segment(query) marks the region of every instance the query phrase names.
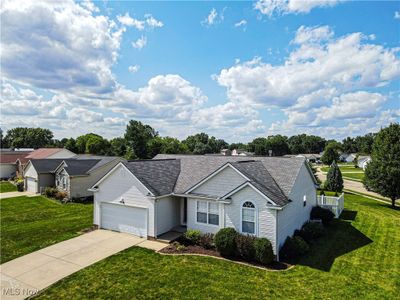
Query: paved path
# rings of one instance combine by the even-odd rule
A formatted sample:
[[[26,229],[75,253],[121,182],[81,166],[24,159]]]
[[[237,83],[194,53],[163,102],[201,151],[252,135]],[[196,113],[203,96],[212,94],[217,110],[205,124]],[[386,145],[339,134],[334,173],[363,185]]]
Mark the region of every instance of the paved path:
[[[24,196],[32,197],[37,196],[41,195],[40,194],[36,194],[31,192],[23,191],[25,192],[19,192],[15,191],[17,192],[10,192],[0,193],[0,199],[9,198]]]
[[[135,245],[157,251],[167,246],[167,244],[153,241],[127,234],[104,230],[96,230],[72,239],[64,241],[5,263],[0,266],[1,270],[0,274],[1,280],[0,298],[3,300],[8,299],[23,299],[32,295],[65,277],[109,256]]]
[[[372,197],[387,199],[387,201],[391,202],[392,201],[388,198],[382,197],[382,196],[374,192],[366,190],[362,182],[361,182],[350,180],[343,178],[344,186],[345,189],[350,190],[371,196]],[[326,172],[322,172],[319,167],[318,169],[317,167],[317,172],[316,174],[323,183],[326,179]]]

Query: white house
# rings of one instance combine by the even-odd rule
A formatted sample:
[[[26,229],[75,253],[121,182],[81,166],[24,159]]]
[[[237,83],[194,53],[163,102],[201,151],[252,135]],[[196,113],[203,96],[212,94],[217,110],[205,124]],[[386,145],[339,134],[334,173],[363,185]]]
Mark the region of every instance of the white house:
[[[316,181],[304,158],[260,157],[253,158],[224,156],[178,155],[158,155],[152,160],[142,160],[120,163],[90,188],[94,193],[94,224],[102,228],[125,232],[149,238],[156,238],[181,224],[189,229],[197,229],[203,232],[216,233],[220,228],[233,227],[239,232],[267,238],[271,241],[276,254],[287,237],[291,235],[309,219],[311,208],[316,205]]]
[[[43,192],[46,187],[55,187],[55,172],[56,168],[60,165],[63,159],[31,159],[26,165],[24,171],[25,189],[30,192],[36,193]]]
[[[55,186],[60,190],[66,192],[68,198],[80,198],[92,196],[94,193],[88,190],[91,186],[107,173],[120,162],[125,160],[119,157],[103,156],[87,156],[83,155],[71,159],[63,160],[58,166],[55,171]]]
[[[364,170],[366,169],[367,165],[371,160],[371,157],[369,156],[359,156],[358,159],[358,167]]]

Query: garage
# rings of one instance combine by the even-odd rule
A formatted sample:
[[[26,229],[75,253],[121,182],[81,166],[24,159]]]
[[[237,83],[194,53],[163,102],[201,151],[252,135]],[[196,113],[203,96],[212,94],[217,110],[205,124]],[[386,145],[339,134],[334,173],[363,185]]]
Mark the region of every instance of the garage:
[[[147,237],[147,209],[145,208],[136,207],[118,204],[110,203],[101,203],[101,228],[107,229],[115,231],[127,233],[135,235],[142,237]]]
[[[34,178],[26,177],[26,190],[29,192],[37,193],[37,183],[35,179]]]

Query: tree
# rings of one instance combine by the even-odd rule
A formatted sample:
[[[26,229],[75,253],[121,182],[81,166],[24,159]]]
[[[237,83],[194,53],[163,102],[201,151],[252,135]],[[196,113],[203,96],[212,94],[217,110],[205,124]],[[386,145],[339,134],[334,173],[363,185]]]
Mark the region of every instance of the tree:
[[[150,156],[148,152],[147,146],[149,141],[159,134],[149,125],[144,124],[139,121],[134,120],[130,120],[127,126],[126,131],[124,136],[128,146],[132,149],[134,154],[139,158],[149,158]]]
[[[393,209],[395,206],[395,201],[400,198],[400,126],[398,123],[394,123],[389,126],[380,130],[375,137],[372,148],[371,161],[367,165],[363,182],[365,186],[370,188],[383,196],[391,199]]]
[[[248,145],[248,151],[256,153],[254,154],[263,156],[267,155],[268,152],[267,147],[267,139],[262,137],[254,139],[252,142],[251,141]]]
[[[337,162],[339,160],[338,145],[338,144],[333,142],[331,143],[330,143],[326,146],[323,154],[321,158],[322,162],[327,165],[331,165],[333,162]]]
[[[296,135],[291,137],[287,140],[288,146],[289,144],[290,153],[295,154],[296,154],[319,153],[323,151],[324,147],[325,147],[326,141],[325,139],[318,136],[302,134],[298,135]]]
[[[111,140],[110,141],[111,151],[112,155],[122,157],[124,156],[127,150],[126,142],[124,138],[118,137]]]
[[[8,141],[4,139],[3,131],[0,127],[0,148],[8,148],[9,146]]]
[[[200,133],[193,135],[189,136],[184,140],[183,141],[184,144],[186,144],[190,152],[194,152],[196,145],[196,144],[200,143],[205,145],[208,144],[209,136],[205,133]]]
[[[355,138],[348,137],[342,140],[342,149],[344,153],[354,153],[358,152],[358,149],[357,144],[354,139]]]
[[[269,150],[272,150],[272,155],[275,156],[281,156],[285,155],[289,153],[289,149],[288,142],[287,144],[288,138],[285,136],[280,135],[277,135],[273,136],[268,136],[266,142],[266,149],[269,155]]]
[[[76,147],[76,142],[74,138],[71,138],[67,140],[65,144],[65,148],[75,153],[79,153],[78,150],[77,145]]]
[[[130,147],[128,147],[126,152],[124,156],[125,159],[128,160],[132,160],[137,159],[137,157],[134,152],[132,148]]]
[[[336,193],[344,191],[343,190],[343,181],[341,172],[339,168],[335,162],[333,162],[329,170],[327,175],[327,179],[325,183],[325,189],[336,192]]]
[[[107,152],[108,146],[107,148],[108,141],[107,141],[100,136],[99,135],[91,134],[88,138],[86,142],[86,148],[85,153],[95,154],[99,155],[104,154],[102,155],[107,154]]]
[[[7,143],[10,147],[15,148],[35,148],[35,149],[47,146],[52,143],[53,133],[49,129],[37,128],[18,127],[7,131],[5,138],[5,143]]]
[[[353,161],[353,163],[355,168],[358,168],[358,160],[359,156],[357,153]]]

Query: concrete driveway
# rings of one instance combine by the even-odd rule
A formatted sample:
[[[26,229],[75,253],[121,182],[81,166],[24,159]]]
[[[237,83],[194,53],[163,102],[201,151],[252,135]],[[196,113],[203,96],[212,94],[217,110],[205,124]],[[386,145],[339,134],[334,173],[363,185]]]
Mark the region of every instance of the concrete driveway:
[[[159,242],[146,240],[146,239],[127,234],[104,230],[96,230],[77,237],[48,247],[10,261],[1,265],[1,282],[0,299],[23,299],[32,295],[65,277],[96,262],[101,260],[118,252],[135,245],[155,250],[161,249],[167,245]]]
[[[10,198],[24,196],[32,197],[36,196],[40,196],[40,194],[36,194],[32,192],[28,192],[26,191],[22,192],[14,191],[15,192],[10,192],[0,193],[0,199]]]

